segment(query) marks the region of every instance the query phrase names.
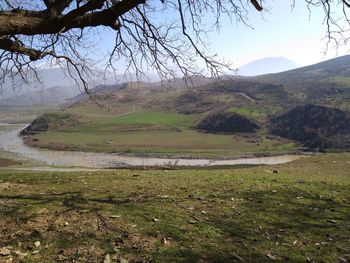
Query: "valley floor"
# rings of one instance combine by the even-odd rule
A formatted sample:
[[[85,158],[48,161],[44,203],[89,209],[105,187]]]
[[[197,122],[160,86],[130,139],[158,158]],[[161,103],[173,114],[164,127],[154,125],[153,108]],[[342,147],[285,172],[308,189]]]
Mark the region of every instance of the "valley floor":
[[[53,126],[50,130],[26,137],[24,141],[28,146],[57,150],[117,153],[134,156],[189,158],[204,158],[225,159],[238,158],[248,156],[258,156],[292,154],[302,151],[302,147],[294,142],[270,135],[263,130],[256,133],[242,133],[230,134],[202,132],[194,128],[201,115],[189,115],[167,112],[139,112],[128,114],[119,114],[107,113],[102,110],[91,113],[78,108],[45,115],[49,120],[49,125]]]
[[[127,170],[48,172],[0,169],[0,262],[46,262],[101,262],[109,258],[114,262],[300,262],[347,262],[350,258],[350,153],[338,154],[321,154],[282,165],[212,170],[203,169],[163,170]],[[9,157],[2,157],[0,165],[12,165],[7,161]]]

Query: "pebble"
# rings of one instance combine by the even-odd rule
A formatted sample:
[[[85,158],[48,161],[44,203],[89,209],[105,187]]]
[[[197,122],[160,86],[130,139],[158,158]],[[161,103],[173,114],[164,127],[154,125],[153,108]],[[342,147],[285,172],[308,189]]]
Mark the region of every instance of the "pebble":
[[[64,226],[68,226],[69,224],[70,223],[66,222],[65,221]]]
[[[194,220],[189,220],[188,223],[191,224],[195,224],[198,223]]]
[[[103,263],[112,263],[112,261],[110,255],[111,254],[106,254],[104,258]]]
[[[152,221],[154,222],[158,222],[160,220],[156,218],[153,218]]]
[[[21,259],[25,258],[28,254],[29,253],[23,253],[20,251],[14,251],[15,256],[16,255]]]
[[[41,251],[37,250],[33,250],[35,251],[32,251],[33,256],[34,255],[39,253]]]
[[[120,215],[110,215],[110,218],[120,218],[122,216]]]
[[[119,263],[129,263],[129,261],[122,257],[119,258]]]
[[[271,260],[277,260],[277,257],[270,253],[267,253],[266,256]]]
[[[39,247],[41,244],[41,242],[40,241],[36,241],[34,244],[35,247]]]

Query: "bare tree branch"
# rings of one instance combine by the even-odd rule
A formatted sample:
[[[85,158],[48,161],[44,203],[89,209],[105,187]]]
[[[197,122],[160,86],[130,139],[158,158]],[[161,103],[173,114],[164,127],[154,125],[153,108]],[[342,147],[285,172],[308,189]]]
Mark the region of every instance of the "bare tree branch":
[[[229,18],[232,22],[238,21],[248,25],[247,16],[251,6],[257,11],[263,11],[265,0],[200,0],[196,1],[188,0],[42,0],[35,1],[22,0],[2,0],[0,4],[0,61],[1,68],[0,85],[7,77],[17,82],[18,77],[24,82],[28,81],[27,74],[37,75],[33,66],[33,61],[44,59],[54,59],[60,63],[65,60],[65,67],[70,68],[70,73],[84,88],[88,92],[88,87],[84,74],[89,75],[88,68],[89,60],[83,51],[93,47],[90,43],[92,29],[99,27],[111,29],[111,33],[115,35],[115,44],[111,51],[107,60],[107,68],[111,68],[114,73],[116,62],[125,61],[126,68],[141,76],[147,67],[157,72],[163,78],[174,76],[180,71],[184,76],[201,73],[197,64],[204,64],[207,72],[217,76],[221,73],[230,69],[230,64],[217,58],[215,54],[211,54],[207,49],[206,36],[207,32],[213,29],[219,29],[223,18]],[[328,43],[340,44],[347,43],[349,39],[350,21],[347,13],[350,6],[349,0],[304,0],[307,4],[309,9],[316,8],[322,8],[324,14]],[[206,25],[208,21],[212,21],[210,25]],[[292,7],[296,3],[292,0]],[[339,20],[339,13],[343,14]]]

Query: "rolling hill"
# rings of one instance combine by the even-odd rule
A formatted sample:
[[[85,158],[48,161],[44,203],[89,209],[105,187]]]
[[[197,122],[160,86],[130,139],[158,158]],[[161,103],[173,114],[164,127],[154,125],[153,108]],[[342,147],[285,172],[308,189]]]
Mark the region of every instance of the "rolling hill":
[[[183,79],[174,79],[175,87],[166,87],[161,82],[149,83],[137,82],[115,85],[99,86],[94,89],[97,101],[106,107],[102,108],[92,102],[85,96],[80,95],[72,99],[70,105],[54,118],[47,118],[52,122],[59,121],[64,117],[65,126],[48,123],[49,131],[36,133],[33,138],[27,138],[26,142],[34,146],[64,149],[120,152],[138,154],[168,154],[198,156],[230,156],[294,152],[302,147],[315,148],[343,148],[337,146],[350,136],[348,130],[341,135],[336,128],[331,134],[320,132],[309,133],[311,123],[302,120],[296,130],[293,114],[288,115],[288,111],[312,117],[322,120],[322,124],[316,130],[325,131],[330,127],[335,126],[341,115],[347,116],[350,109],[350,89],[347,82],[350,77],[350,55],[310,66],[284,72],[254,77],[238,77],[215,79],[194,78],[200,81],[196,87],[185,87]],[[237,127],[243,123],[253,129],[241,129]],[[317,140],[331,135],[331,141]],[[311,104],[311,107],[297,109],[306,104]],[[291,135],[295,132],[302,135],[296,137]],[[322,119],[323,113],[327,113],[327,119]],[[221,112],[220,117],[212,113]],[[276,122],[274,120],[293,120]],[[73,114],[72,118],[64,114]],[[244,135],[248,131],[252,132],[248,135]],[[210,131],[203,134],[203,130]],[[347,143],[344,149],[348,149]]]

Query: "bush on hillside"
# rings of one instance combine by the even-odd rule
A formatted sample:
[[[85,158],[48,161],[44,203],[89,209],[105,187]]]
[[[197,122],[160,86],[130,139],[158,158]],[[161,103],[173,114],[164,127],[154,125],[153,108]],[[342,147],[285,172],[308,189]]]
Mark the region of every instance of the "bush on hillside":
[[[259,125],[253,121],[244,116],[240,115],[236,113],[222,111],[218,112],[211,113],[206,116],[200,120],[196,127],[198,129],[207,131],[212,132],[238,133],[252,133],[256,131],[259,127]]]
[[[338,109],[308,104],[309,105],[298,106],[287,112],[275,118],[271,119],[271,132],[282,137],[283,137],[298,141],[311,148],[322,148],[320,149],[329,148],[350,148],[350,113]]]

